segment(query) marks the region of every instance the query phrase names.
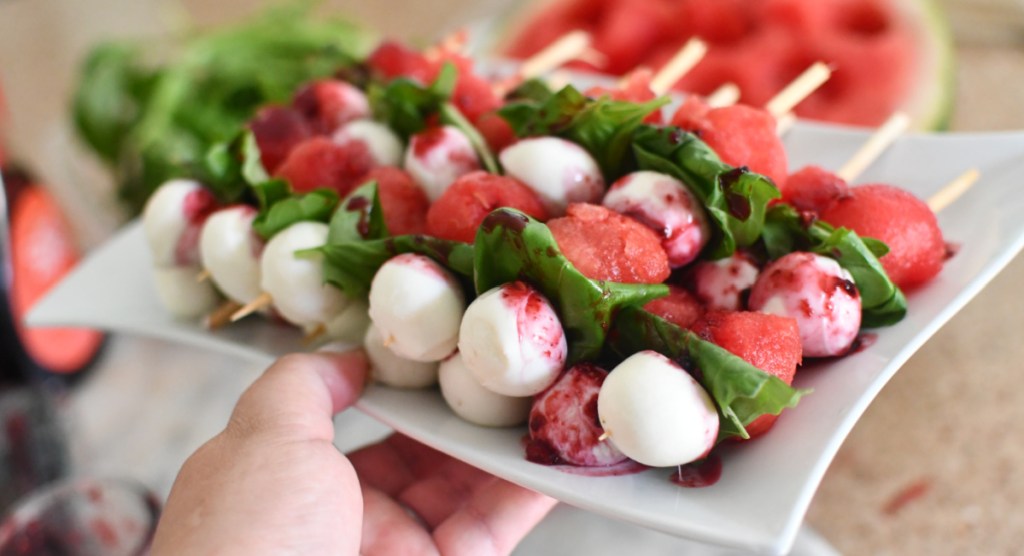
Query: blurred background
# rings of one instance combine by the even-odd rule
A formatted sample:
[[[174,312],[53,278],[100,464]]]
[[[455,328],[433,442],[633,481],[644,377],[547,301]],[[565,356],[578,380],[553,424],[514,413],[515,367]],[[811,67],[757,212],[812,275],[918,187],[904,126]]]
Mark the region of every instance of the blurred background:
[[[1016,429],[1024,417],[1024,406],[1016,397],[1024,345],[1016,337],[1024,327],[1024,313],[1015,305],[1024,276],[1024,260],[1017,258],[996,280],[922,348],[885,388],[838,453],[811,508],[807,521],[843,554],[1007,554],[1019,552],[1024,536],[1024,517],[1015,506],[1024,496],[1024,443]],[[3,130],[9,152],[39,175],[69,214],[83,247],[97,246],[117,224],[112,189],[98,165],[75,145],[69,121],[69,105],[81,59],[95,41],[128,36],[160,44],[164,37],[195,25],[201,28],[238,20],[261,9],[264,3],[248,0],[197,1],[115,0],[0,0],[0,77],[7,114]],[[197,351],[183,355],[180,348],[149,339],[113,335],[92,370],[61,397],[59,411],[67,417],[71,463],[76,472],[134,477],[165,496],[182,461],[201,443],[221,429],[238,395],[260,370],[219,355]],[[952,132],[976,132],[1024,129],[1024,105],[1019,92],[1024,83],[1024,3],[1010,0],[947,0],[939,2],[951,23],[956,55]],[[423,45],[462,24],[508,10],[508,1],[433,0],[424,2],[337,0],[323,3],[322,11],[342,14],[383,34]]]

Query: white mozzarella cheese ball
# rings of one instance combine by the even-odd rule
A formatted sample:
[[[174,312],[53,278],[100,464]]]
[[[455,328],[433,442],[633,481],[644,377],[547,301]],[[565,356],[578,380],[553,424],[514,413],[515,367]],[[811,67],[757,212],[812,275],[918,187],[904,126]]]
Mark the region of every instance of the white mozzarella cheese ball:
[[[159,267],[182,266],[195,266],[200,263],[198,246],[200,231],[205,220],[216,206],[216,198],[203,186],[194,180],[176,179],[164,183],[151,196],[147,202],[142,214],[142,222],[144,233],[152,253],[154,265]]]
[[[750,310],[791,317],[797,321],[804,355],[812,357],[836,356],[846,353],[852,345],[859,331],[861,319],[861,303],[859,293],[850,274],[831,258],[805,252],[793,252],[780,258],[766,266],[753,286],[748,303]]]
[[[480,295],[466,310],[459,334],[458,347],[464,361],[481,384],[495,392],[509,396],[529,396],[541,392],[555,381],[563,368],[567,355],[567,345],[564,332],[555,312],[546,298],[534,289],[521,282],[513,282],[492,289]]]
[[[332,319],[326,323],[325,337],[330,340],[357,343],[362,342],[367,329],[370,325],[370,320],[368,314],[368,304],[361,300],[351,298],[342,310]]]
[[[388,126],[366,118],[350,122],[344,125],[333,134],[332,140],[339,145],[343,145],[353,142],[361,142],[367,149],[376,166],[398,166],[402,160],[403,147],[400,139]]]
[[[555,137],[535,137],[521,140],[503,150],[499,155],[500,161],[507,175],[517,179],[531,188],[540,198],[549,214],[553,216],[563,215],[569,203],[599,203],[604,192],[604,180],[599,165],[586,150],[570,141]]]
[[[439,377],[440,389],[443,397],[453,412],[465,420],[478,425],[494,427],[516,426],[525,422],[531,408],[532,397],[514,397],[498,394],[482,386],[466,365],[461,355],[457,352],[440,364]]]
[[[374,276],[369,293],[369,315],[374,325],[379,329],[385,344],[398,355],[416,361],[440,361],[456,350],[460,324],[465,308],[465,299],[460,285],[448,271],[428,257],[416,254],[401,254],[387,261]]]
[[[324,282],[322,270],[322,257],[318,255],[298,257],[296,251],[319,247],[327,243],[328,225],[318,222],[298,222],[281,231],[267,242],[260,261],[261,289],[270,296],[278,313],[286,320],[298,326],[314,326],[330,322],[348,304],[348,298],[338,289]]]
[[[636,219],[654,230],[660,237],[671,267],[676,268],[686,265],[695,259],[710,238],[711,230],[704,210],[700,202],[682,182],[670,176],[650,171],[640,171],[626,175],[613,184],[601,203],[606,207]]]
[[[216,308],[219,302],[219,297],[217,291],[209,281],[200,282],[196,278],[201,271],[200,267],[155,267],[154,272],[154,283],[158,298],[167,311],[172,315],[183,318],[196,318],[207,314]]]
[[[428,387],[437,383],[438,375],[438,362],[423,362],[410,360],[396,354],[384,344],[384,340],[377,328],[371,325],[365,332],[363,344],[371,366],[371,375],[374,380],[393,387],[415,389]]]
[[[658,467],[682,465],[704,457],[715,444],[719,428],[719,417],[711,398],[695,379],[671,360],[653,351],[642,351],[628,358],[613,369],[603,383],[598,398],[598,414],[608,440],[633,460],[646,465]]]
[[[247,303],[260,296],[260,256],[265,244],[251,226],[256,214],[255,208],[248,206],[234,206],[216,212],[208,218],[202,228],[199,244],[199,252],[203,268],[210,273],[210,277],[219,289],[229,298],[241,304]]]
[[[428,129],[412,136],[404,157],[404,168],[423,189],[431,202],[436,201],[457,178],[470,172],[480,169],[480,163],[476,153],[468,137],[454,126],[443,126]]]
[[[751,288],[756,281],[759,274],[759,269],[749,257],[737,251],[730,257],[717,260],[700,262],[694,268],[693,275],[694,292],[698,299],[710,309],[716,309],[734,311],[741,310],[743,306],[742,297],[743,292]]]

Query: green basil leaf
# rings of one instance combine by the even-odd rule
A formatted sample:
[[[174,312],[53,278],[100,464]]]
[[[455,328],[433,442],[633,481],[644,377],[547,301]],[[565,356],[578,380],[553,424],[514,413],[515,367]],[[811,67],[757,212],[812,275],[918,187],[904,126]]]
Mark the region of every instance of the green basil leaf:
[[[263,182],[269,180],[270,176],[263,166],[261,158],[261,153],[254,134],[250,130],[243,131],[241,142],[241,154],[242,160],[240,173],[245,182],[251,185]]]
[[[593,99],[587,97],[572,86],[566,86],[555,94],[544,97],[535,91],[528,91],[543,100],[531,97],[511,102],[499,109],[499,114],[507,121],[519,137],[556,135],[574,142],[588,151],[599,164],[606,179],[610,181],[628,172],[630,167],[630,146],[635,132],[647,116],[669,102],[669,98],[659,98],[641,103],[614,100],[608,97]]]
[[[263,105],[287,101],[298,86],[312,79],[330,76],[366,54],[376,38],[348,22],[314,13],[311,2],[300,1],[277,7],[248,20],[214,29],[186,33],[170,49],[164,42],[142,41],[100,45],[90,54],[79,79],[75,96],[75,116],[77,133],[115,170],[120,195],[134,211],[139,211],[152,191],[170,177],[181,177],[202,166],[212,144],[231,140],[237,130]],[[245,189],[225,181],[227,198]]]
[[[264,207],[253,221],[253,228],[263,239],[268,239],[280,231],[295,223],[302,221],[309,221],[328,222],[338,202],[338,196],[335,191],[328,189],[318,189],[305,194],[291,195],[285,198],[280,198]],[[265,182],[266,187],[261,188],[270,200],[277,195],[280,190],[278,179]]]
[[[330,228],[328,236],[328,244],[335,244],[356,241],[386,238],[389,234],[383,215],[383,211],[378,193],[378,183],[372,180],[355,189],[344,199],[339,204],[330,221]]]
[[[271,180],[262,164],[260,151],[254,135],[250,130],[243,130],[229,140],[213,143],[203,157],[200,167],[192,172],[197,178],[204,182],[221,201],[229,204],[241,201],[246,195],[249,188]]]
[[[589,279],[577,270],[562,253],[547,226],[514,209],[499,208],[486,217],[476,235],[475,246],[474,280],[477,294],[515,280],[523,280],[536,288],[553,303],[566,334],[569,350],[569,363],[596,359],[601,353],[607,333],[618,310],[629,305],[641,305],[653,299],[667,295],[668,287],[663,284],[624,284]]]
[[[633,141],[633,148],[639,168],[667,174],[683,182],[703,204],[714,228],[714,236],[704,251],[709,258],[716,259],[730,256],[737,247],[750,246],[759,239],[763,231],[768,202],[780,197],[779,191],[768,178],[748,171],[744,168],[734,168],[722,162],[714,151],[695,135],[679,128],[643,125],[636,131]]]
[[[719,441],[731,438],[750,438],[745,427],[761,416],[768,414],[777,415],[786,408],[793,407],[811,390],[793,388],[778,378],[763,371],[721,347],[702,339],[693,332],[679,327],[638,307],[627,307],[620,312],[609,335],[609,350],[621,359],[647,349],[656,351],[680,363],[692,373],[716,402],[720,415]]]
[[[369,87],[367,93],[375,119],[383,122],[405,140],[428,127],[429,120],[440,112],[441,108],[450,98],[458,75],[458,69],[450,62],[444,65],[433,83],[426,87],[410,79],[400,78],[391,81],[385,85],[373,84]]]
[[[106,162],[112,165],[117,163],[130,131],[138,120],[140,97],[146,93],[137,86],[150,78],[149,72],[139,66],[139,51],[127,43],[106,43],[95,47],[88,55],[81,67],[78,86],[73,99],[73,118],[76,130],[81,138]]]
[[[291,197],[292,193],[290,185],[284,179],[274,179],[252,185],[252,190],[257,200],[261,214],[269,211],[273,205]]]
[[[502,174],[501,167],[486,141],[478,131],[453,104],[447,102],[442,105],[440,115],[443,123],[456,127],[468,138],[483,166],[486,171],[493,174]]]
[[[405,253],[415,253],[427,256],[458,275],[467,286],[473,276],[473,245],[421,235],[404,235],[363,241],[358,240],[329,243],[325,246],[311,251],[322,254],[324,259],[324,275],[327,282],[339,288],[349,296],[365,299],[368,295],[371,282],[378,269],[392,257]]]
[[[541,103],[545,102],[555,94],[545,80],[536,78],[532,78],[521,83],[506,95],[506,101],[530,101],[536,103]]]
[[[817,220],[806,221],[792,206],[781,204],[772,207],[768,214],[763,239],[768,257],[774,259],[796,250],[808,251],[833,258],[851,274],[861,296],[862,327],[874,327],[890,325],[900,321],[905,316],[907,308],[904,295],[890,279],[878,259],[878,253],[884,254],[889,251],[883,242],[872,238],[860,238],[854,231],[844,228],[835,228],[825,222]]]

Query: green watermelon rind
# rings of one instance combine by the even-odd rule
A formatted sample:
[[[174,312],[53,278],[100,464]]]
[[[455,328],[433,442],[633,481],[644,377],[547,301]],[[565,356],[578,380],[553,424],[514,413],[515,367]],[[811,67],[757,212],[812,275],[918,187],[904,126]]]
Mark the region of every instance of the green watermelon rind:
[[[904,104],[904,108],[910,116],[913,129],[924,131],[941,131],[949,128],[953,112],[956,86],[956,75],[953,34],[945,13],[935,0],[899,0],[899,8],[912,17],[911,21],[918,21],[924,28],[917,31],[925,36],[918,44],[925,44],[921,54],[927,58],[919,64],[918,76],[915,80],[916,89]],[[911,9],[917,7],[916,12]]]

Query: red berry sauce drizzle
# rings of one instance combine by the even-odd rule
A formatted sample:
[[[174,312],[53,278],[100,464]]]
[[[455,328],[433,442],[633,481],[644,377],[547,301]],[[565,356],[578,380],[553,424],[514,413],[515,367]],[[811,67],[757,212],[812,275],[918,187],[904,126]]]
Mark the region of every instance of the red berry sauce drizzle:
[[[711,486],[718,482],[721,476],[722,470],[721,458],[716,453],[712,453],[703,459],[677,467],[677,470],[668,478],[671,482],[677,485],[688,488],[697,488]]]

